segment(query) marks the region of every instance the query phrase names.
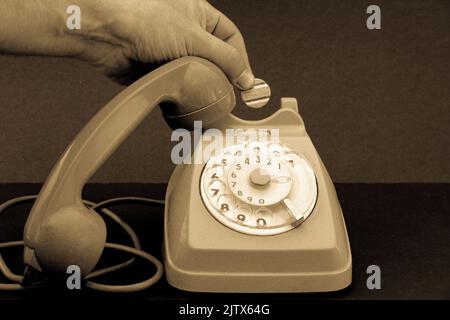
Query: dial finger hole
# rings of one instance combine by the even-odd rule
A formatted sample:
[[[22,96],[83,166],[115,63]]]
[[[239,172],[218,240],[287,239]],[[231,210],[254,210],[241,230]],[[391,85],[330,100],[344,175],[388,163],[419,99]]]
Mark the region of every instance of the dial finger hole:
[[[299,163],[301,160],[300,156],[295,152],[291,150],[290,149],[283,157],[285,162],[289,165],[293,166]]]
[[[231,149],[232,154],[235,156],[241,156],[243,155],[245,151],[245,147],[241,144],[240,144],[233,146]]]
[[[209,197],[214,197],[221,196],[224,192],[226,187],[224,183],[220,180],[212,180],[208,185],[207,192]]]
[[[214,165],[214,166],[208,169],[207,173],[207,177],[212,180],[217,180],[221,178],[224,174],[224,169],[222,166],[218,165]]]
[[[259,227],[266,227],[267,223],[265,219],[263,218],[257,218],[256,222]]]
[[[250,207],[246,206],[239,206],[239,207],[235,209],[235,218],[238,222],[242,223],[247,222],[249,217],[252,213],[252,209]]]
[[[225,194],[219,197],[217,201],[217,206],[220,211],[224,214],[226,214],[233,211],[235,207],[235,199],[231,195]]]
[[[232,154],[229,152],[225,153],[224,153],[214,158],[213,163],[212,161],[213,167],[220,167],[224,168],[228,166],[233,161],[234,155],[230,155]]]
[[[255,214],[256,216],[256,223],[257,227],[262,228],[266,228],[270,227],[273,221],[273,214],[271,210],[267,208],[263,207],[257,210]]]
[[[279,156],[283,154],[284,152],[285,151],[283,146],[279,144],[275,143],[268,145],[268,152],[270,155]]]
[[[249,154],[253,154],[260,155],[266,154],[267,148],[267,144],[263,142],[259,141],[251,141],[247,143],[247,149],[249,153]]]

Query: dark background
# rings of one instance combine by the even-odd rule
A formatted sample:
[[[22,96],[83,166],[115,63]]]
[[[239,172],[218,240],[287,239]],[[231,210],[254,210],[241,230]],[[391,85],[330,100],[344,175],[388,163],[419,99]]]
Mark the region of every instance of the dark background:
[[[273,95],[270,106],[258,112],[238,106],[236,113],[247,118],[260,118],[274,112],[281,96],[296,96],[309,133],[335,182],[450,182],[450,142],[449,90],[450,86],[450,0],[422,1],[376,1],[382,12],[382,29],[371,31],[366,28],[366,9],[372,2],[355,0],[339,1],[260,0],[234,1],[219,0],[210,2],[228,15],[240,28],[246,39],[251,62],[256,75],[271,84]],[[123,88],[95,72],[89,65],[72,59],[41,57],[0,56],[0,175],[0,182],[41,182],[70,141],[94,113]],[[157,110],[133,135],[106,164],[93,180],[105,182],[165,182],[174,168],[170,160],[170,131]]]
[[[250,301],[289,301],[298,309],[298,299],[449,299],[450,289],[448,244],[450,237],[448,200],[450,193],[450,137],[449,118],[450,96],[450,1],[361,1],[357,0],[329,1],[222,0],[211,2],[235,21],[244,34],[255,74],[271,84],[273,98],[269,107],[258,111],[248,110],[239,105],[235,113],[248,118],[260,118],[273,113],[281,96],[294,96],[300,100],[300,112],[306,123],[308,131],[335,182],[337,191],[346,221],[353,255],[353,282],[349,288],[335,293],[271,295],[232,295],[192,294],[171,288],[163,279],[155,287],[134,295],[105,295],[86,290],[76,293],[50,288],[20,292],[0,292],[0,300],[22,299],[54,301],[59,297],[95,297],[185,301],[193,300],[224,301],[239,299]],[[84,63],[69,58],[0,56],[0,202],[20,195],[39,192],[41,185],[29,182],[42,182],[66,146],[93,114],[122,89]],[[101,169],[93,180],[104,182],[165,182],[172,171],[169,142],[170,132],[159,112],[155,112]],[[144,249],[160,258],[163,227],[162,209],[121,206],[115,208],[136,231],[142,240]],[[131,195],[164,198],[166,184],[112,184],[87,185],[83,197],[96,201],[118,196]],[[29,206],[19,206],[1,216],[0,242],[21,239]],[[380,5],[382,12],[382,30],[370,31],[366,29],[366,7],[371,4]],[[366,267],[372,264],[380,265],[382,272],[382,290],[369,291],[366,287]],[[21,250],[16,248],[2,252],[9,265],[18,273],[23,269]],[[150,275],[145,263],[112,280],[129,282]],[[113,224],[108,226],[108,241],[119,242],[126,240]],[[389,184],[372,182],[446,182],[442,184]],[[116,253],[110,251],[101,262],[109,265]],[[22,185],[2,182],[27,182]],[[314,308],[316,313],[327,308]]]

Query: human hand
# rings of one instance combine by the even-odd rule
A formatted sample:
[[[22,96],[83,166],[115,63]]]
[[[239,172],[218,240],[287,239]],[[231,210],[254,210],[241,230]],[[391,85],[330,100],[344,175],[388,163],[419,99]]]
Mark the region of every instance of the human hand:
[[[232,21],[204,0],[137,0],[133,1],[108,0],[96,2],[92,8],[96,13],[89,18],[89,12],[84,17],[88,16],[87,21],[83,20],[81,30],[66,30],[69,34],[77,36],[81,42],[79,57],[90,62],[101,69],[108,75],[122,83],[128,83],[143,74],[136,75],[137,68],[142,71],[143,64],[156,65],[187,55],[203,57],[213,62],[221,68],[228,77],[230,81],[241,89],[250,89],[253,85],[254,79],[249,62],[247,53],[242,35]]]

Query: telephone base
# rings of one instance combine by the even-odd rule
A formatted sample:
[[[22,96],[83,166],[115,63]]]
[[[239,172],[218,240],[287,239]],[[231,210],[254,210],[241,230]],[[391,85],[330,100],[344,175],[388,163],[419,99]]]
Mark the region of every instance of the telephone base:
[[[170,267],[166,263],[167,280],[171,286],[181,290],[193,292],[232,293],[298,293],[329,292],[341,290],[349,286],[351,282],[351,265],[346,266],[344,269],[334,272],[324,273],[272,274],[268,274],[224,273],[207,273],[201,274],[191,273],[185,270],[176,270]]]
[[[164,242],[164,255],[166,275],[169,284],[184,291],[205,292],[261,293],[278,292],[316,292],[337,291],[350,285],[352,277],[352,257],[344,219],[334,186],[311,140],[306,132],[303,121],[299,115],[296,100],[283,98],[281,102],[281,108],[270,117],[260,121],[243,121],[231,115],[221,123],[218,129],[224,132],[229,128],[280,128],[280,141],[301,154],[311,165],[316,179],[317,193],[317,200],[309,216],[298,226],[287,231],[270,235],[257,235],[240,232],[221,223],[208,211],[202,200],[200,183],[204,165],[178,165],[173,173],[168,186],[166,196]]]
[[[341,290],[349,286],[352,280],[352,265],[351,258],[347,258],[344,265],[333,270],[310,272],[273,272],[269,273],[259,272],[239,272],[238,267],[234,270],[228,272],[200,271],[186,269],[182,269],[175,265],[171,257],[166,255],[165,258],[165,270],[168,283],[175,288],[186,291],[195,292],[234,293],[289,293],[328,292]],[[316,253],[309,253],[310,259],[324,262],[336,260],[337,250],[330,250],[325,255],[318,249]],[[350,256],[350,252],[341,253],[341,256]],[[217,255],[221,253],[211,254],[211,260]],[[235,252],[238,254],[246,254],[243,252]],[[290,260],[287,256],[282,260]]]
[[[166,199],[165,218],[164,261],[167,281],[174,287],[182,290],[195,292],[248,293],[265,293],[324,292],[341,290],[350,285],[352,278],[352,258],[344,220],[334,187],[327,174],[318,176],[320,194],[316,207],[310,217],[300,226],[281,234],[269,236],[254,236],[236,232],[217,222],[205,209],[198,194],[198,186],[189,185],[189,181],[199,181],[194,166],[178,166],[169,183]],[[324,173],[322,164],[316,172]]]

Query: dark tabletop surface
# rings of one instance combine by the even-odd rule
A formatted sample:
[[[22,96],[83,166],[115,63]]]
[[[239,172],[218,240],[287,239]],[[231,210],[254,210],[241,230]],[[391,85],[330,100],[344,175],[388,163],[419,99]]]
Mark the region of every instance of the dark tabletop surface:
[[[449,207],[450,191],[450,184],[335,184],[343,210],[349,235],[353,259],[353,281],[351,286],[339,292],[307,294],[208,294],[186,292],[170,287],[164,279],[148,290],[133,294],[109,294],[94,292],[88,289],[72,291],[50,286],[43,288],[17,292],[0,292],[0,300],[39,299],[53,297],[69,297],[96,299],[142,300],[147,299],[161,301],[190,301],[194,300],[223,301],[231,299],[283,301],[321,299],[450,299],[450,211]],[[146,251],[161,259],[163,225],[163,209],[130,205],[121,205],[114,208],[116,212],[135,229]],[[113,197],[131,195],[164,199],[166,184],[91,184],[84,189],[84,197],[89,200],[98,201]],[[23,227],[30,205],[24,205],[13,208],[0,216],[0,242],[16,240],[21,240]],[[151,275],[153,269],[144,263],[137,262],[134,266],[100,280],[118,282],[140,281]],[[0,184],[0,201],[23,195],[38,193],[41,184]],[[367,275],[366,270],[369,265],[378,265],[381,269],[381,290],[369,290],[366,286]],[[15,272],[20,273],[23,269],[21,262],[21,249],[2,249],[3,257]],[[112,242],[129,243],[127,236],[116,226],[108,221],[108,241]],[[106,265],[119,261],[123,261],[124,257],[107,250],[102,259],[101,264]],[[0,282],[6,280],[0,277]]]

